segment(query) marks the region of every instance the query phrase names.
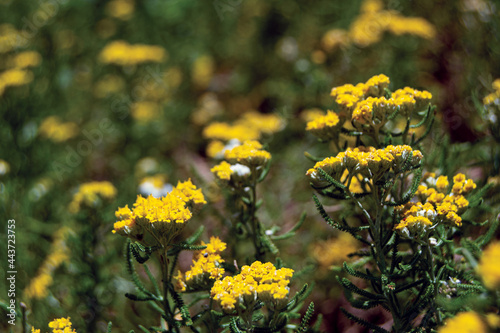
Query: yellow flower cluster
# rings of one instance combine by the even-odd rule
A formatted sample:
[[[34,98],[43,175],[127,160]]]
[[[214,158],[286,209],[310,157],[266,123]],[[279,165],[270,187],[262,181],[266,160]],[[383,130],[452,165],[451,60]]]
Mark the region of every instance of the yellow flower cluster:
[[[52,333],[77,333],[75,329],[72,328],[72,324],[70,320],[70,317],[66,318],[57,318],[50,322],[48,326],[52,329]],[[40,329],[36,329],[32,326],[31,333],[40,333]]]
[[[408,87],[396,90],[388,99],[385,95],[390,82],[390,78],[383,74],[371,77],[364,83],[358,83],[357,85],[347,84],[332,88],[331,94],[339,108],[337,114],[329,110],[326,115],[316,116],[307,123],[306,130],[323,140],[337,139],[340,129],[346,122],[348,118],[359,131],[364,127],[369,126],[375,129],[379,129],[387,123],[388,117],[396,112],[407,117],[414,111],[418,111],[424,108],[432,99],[432,95],[427,91],[421,91]]]
[[[212,284],[213,280],[220,280],[226,271],[220,266],[224,261],[219,254],[226,249],[227,244],[223,242],[217,237],[211,237],[208,244],[202,242],[202,245],[207,246],[207,248],[203,250],[195,252],[193,259],[193,263],[190,269],[184,275],[179,271],[176,277],[176,286],[179,291],[194,290],[207,288]]]
[[[485,109],[484,117],[490,124],[494,126],[490,129],[492,134],[498,141],[498,126],[500,123],[499,118],[500,120],[500,79],[496,79],[492,84],[494,91],[483,98],[483,102]]]
[[[133,15],[135,5],[133,0],[114,0],[107,3],[106,8],[107,11],[110,16],[125,21],[131,19]]]
[[[215,174],[215,176],[219,179],[223,181],[229,181],[233,172],[231,169],[231,164],[225,161],[222,161],[221,163],[213,167],[210,171]]]
[[[348,254],[356,252],[359,248],[358,241],[356,240],[350,235],[346,233],[341,233],[339,237],[317,243],[312,246],[311,251],[312,256],[318,263],[322,268],[327,268],[333,265],[338,265],[348,260]]]
[[[169,240],[181,231],[192,216],[192,211],[198,211],[206,202],[202,193],[189,179],[183,183],[179,182],[175,188],[165,196],[161,198],[156,198],[151,195],[146,198],[138,196],[133,209],[129,209],[127,204],[125,207],[118,208],[115,214],[118,220],[114,225],[113,233],[117,233],[124,236],[129,236],[138,239],[142,239],[145,230],[158,237],[167,244]]]
[[[489,332],[488,328],[483,319],[480,315],[475,312],[470,311],[468,312],[462,312],[456,315],[455,317],[447,319],[444,324],[440,329],[439,327],[438,333],[487,333]]]
[[[42,59],[40,54],[35,51],[25,51],[19,53],[7,60],[7,66],[11,68],[24,69],[37,66],[40,64]]]
[[[192,80],[195,86],[201,89],[206,89],[209,85],[214,73],[215,69],[215,63],[213,58],[209,55],[201,55],[194,61],[192,69]]]
[[[139,44],[131,45],[124,41],[118,40],[110,43],[102,50],[99,56],[100,61],[106,64],[114,64],[124,66],[130,66],[148,62],[163,62],[167,56],[167,52],[162,47]]]
[[[204,137],[208,139],[214,139],[224,141],[228,141],[232,139],[237,139],[241,141],[259,139],[264,134],[269,134],[274,133],[282,129],[284,125],[283,119],[273,114],[261,114],[255,111],[250,111],[246,113],[232,125],[225,123],[213,123],[206,127],[203,132]]]
[[[324,140],[335,139],[338,132],[338,127],[342,125],[340,122],[339,116],[331,110],[328,110],[326,115],[323,115],[315,118],[308,122],[306,126],[306,130],[312,134]]]
[[[288,268],[276,269],[272,263],[263,263],[256,261],[250,266],[243,266],[240,273],[234,277],[229,276],[215,282],[211,290],[211,297],[216,300],[225,311],[230,312],[234,310],[237,305],[241,304],[252,305],[258,299],[264,302],[273,302],[277,308],[281,308],[289,292],[289,283],[294,271]]]
[[[38,130],[40,135],[55,142],[63,142],[71,138],[72,138],[78,134],[78,127],[76,123],[70,122],[63,122],[56,116],[49,116],[42,121]]]
[[[161,112],[161,107],[158,103],[150,101],[139,101],[132,104],[131,109],[131,114],[133,118],[139,121],[144,122],[148,122],[157,118],[158,118]]]
[[[230,185],[234,187],[240,187],[248,185],[248,182],[252,173],[256,173],[256,178],[263,169],[262,167],[271,159],[271,154],[268,152],[262,149],[262,144],[254,140],[248,140],[243,143],[225,151],[224,156],[226,160],[213,167],[210,171],[214,174],[221,185]]]
[[[436,223],[445,223],[454,226],[460,227],[462,223],[462,219],[459,215],[463,214],[466,210],[469,204],[467,200],[464,196],[476,188],[476,184],[470,179],[466,179],[465,175],[460,173],[454,176],[452,186],[450,189],[450,183],[447,176],[440,176],[436,178],[435,173],[429,173],[423,176],[424,182],[417,188],[416,195],[420,201],[416,202],[410,202],[404,205],[396,207],[395,211],[399,213],[401,220],[399,224],[395,226],[395,229],[406,235],[413,234],[417,235],[422,233],[428,226],[432,226]]]
[[[271,158],[271,154],[268,152],[262,149],[262,144],[257,141],[252,140],[248,140],[241,145],[235,147],[225,152],[225,159],[231,162],[235,163],[239,163],[243,165],[247,166],[251,168],[255,168],[266,164]]]
[[[23,69],[13,68],[0,73],[0,97],[7,87],[12,87],[25,85],[29,83],[33,80],[33,75],[31,71]]]
[[[13,87],[25,85],[33,81],[33,73],[27,68],[37,66],[41,63],[41,57],[39,53],[35,51],[23,51],[9,57],[3,61],[7,69],[0,73],[0,95],[1,97],[7,87]],[[11,24],[0,24],[0,54],[12,52],[17,48],[26,47],[27,45],[27,39],[22,37],[22,31],[18,31]]]
[[[109,74],[105,76],[95,84],[94,95],[99,98],[103,98],[107,97],[112,94],[119,92],[125,88],[125,81],[120,77],[116,75]]]
[[[500,265],[498,265],[498,258],[500,258],[500,242],[493,242],[483,251],[481,259],[479,264],[476,269],[481,277],[485,286],[489,289],[495,290],[496,289],[500,289]]]
[[[73,199],[68,208],[71,213],[78,213],[83,205],[90,207],[96,206],[100,201],[101,199],[105,199],[109,200],[113,199],[116,195],[117,191],[115,187],[108,181],[96,181],[92,182],[81,184],[76,194],[74,194]]]
[[[340,152],[334,157],[329,157],[316,163],[314,167],[308,170],[306,174],[309,178],[313,186],[320,188],[331,185],[329,183],[319,170],[320,168],[333,178],[343,184],[351,186],[349,182],[361,175],[361,181],[366,183],[370,180],[376,180],[391,169],[395,172],[400,171],[405,162],[409,161],[412,166],[418,166],[423,157],[420,151],[416,150],[412,150],[410,146],[403,145],[395,146],[390,145],[383,149],[376,149],[373,147],[358,147],[353,149],[349,148],[344,152]]]
[[[322,38],[322,46],[327,51],[333,50],[339,47],[346,46],[353,43],[361,47],[365,47],[376,43],[380,41],[386,31],[396,35],[400,35],[407,34],[417,36],[426,39],[432,39],[436,35],[436,31],[433,25],[423,18],[405,17],[395,10],[383,10],[383,3],[379,0],[365,0],[362,5],[361,12],[351,25],[348,31],[337,29],[327,31]]]
[[[499,105],[500,103],[500,79],[496,79],[492,84],[492,86],[494,90],[494,92],[490,94],[483,98],[483,104],[486,105],[490,105],[494,104]]]
[[[242,142],[249,140],[258,140],[264,135],[275,133],[283,129],[285,124],[284,120],[280,117],[274,114],[262,114],[256,111],[248,111],[232,124],[221,122],[213,122],[203,129],[203,136],[211,141],[207,147],[207,156],[214,158],[221,157],[226,144],[235,140]]]
[[[26,297],[32,299],[44,299],[48,294],[48,289],[53,281],[52,275],[55,270],[63,263],[68,261],[70,251],[66,243],[67,236],[71,231],[69,228],[63,227],[54,234],[54,240],[51,246],[50,252],[49,254],[40,267],[37,274],[30,282],[24,292]]]

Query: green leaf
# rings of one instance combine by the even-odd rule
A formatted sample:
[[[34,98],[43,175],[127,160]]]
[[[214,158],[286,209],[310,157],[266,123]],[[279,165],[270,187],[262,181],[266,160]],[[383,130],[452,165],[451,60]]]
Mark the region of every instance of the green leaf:
[[[107,333],[111,333],[112,327],[112,322],[110,322],[112,321],[108,322],[107,331]]]
[[[230,326],[229,326],[232,333],[244,333],[239,329],[238,324],[238,317],[234,317],[234,316],[230,318]]]
[[[303,317],[299,326],[296,332],[306,332],[308,328],[309,323],[314,313],[314,304],[312,301],[309,305],[307,310]]]
[[[190,245],[195,243],[199,238],[202,234],[205,228],[202,224],[192,235],[185,240],[185,243]]]
[[[487,232],[483,235],[478,237],[476,241],[476,243],[479,247],[483,247],[490,242],[493,237],[495,236],[496,232],[497,229],[500,223],[500,219],[496,218],[491,224]]]
[[[144,295],[140,296],[128,293],[125,293],[125,296],[131,300],[136,301],[145,301],[158,300],[156,297],[152,296],[146,296]]]
[[[259,183],[263,181],[267,176],[270,170],[271,166],[271,160],[273,159],[270,159],[262,171],[257,181]]]
[[[430,114],[434,113],[436,106],[431,106],[431,104],[429,104],[429,105],[426,112],[425,113],[423,119],[418,123],[414,125],[410,125],[410,128],[417,128],[422,126],[428,119]]]
[[[360,325],[372,330],[377,333],[389,333],[389,331],[370,323],[348,312],[345,308],[341,307],[340,309],[347,318],[355,322]]]
[[[346,289],[354,293],[372,300],[383,300],[384,298],[383,296],[371,293],[358,287],[352,283],[352,282],[345,278],[339,278],[337,275],[337,279],[342,286]]]
[[[125,251],[125,255],[127,268],[128,272],[132,278],[133,283],[134,283],[138,290],[142,292],[144,294],[150,297],[156,297],[155,295],[148,290],[147,289],[142,283],[139,278],[135,269],[132,259],[132,244],[130,239],[127,239],[127,241]]]
[[[380,278],[363,273],[354,269],[347,264],[347,262],[344,262],[343,265],[344,270],[349,274],[352,276],[367,280],[380,281]]]
[[[271,239],[274,240],[281,240],[289,238],[295,235],[296,230],[297,230],[301,227],[305,220],[306,216],[306,212],[303,212],[298,222],[286,233],[282,235],[275,236],[271,236]]]

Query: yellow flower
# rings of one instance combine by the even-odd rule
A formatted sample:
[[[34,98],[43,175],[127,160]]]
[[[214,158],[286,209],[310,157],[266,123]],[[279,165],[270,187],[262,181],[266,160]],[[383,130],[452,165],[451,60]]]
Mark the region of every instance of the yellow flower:
[[[221,180],[225,180],[229,181],[231,178],[232,171],[231,169],[231,165],[225,161],[223,161],[218,165],[214,166],[210,171],[215,174],[217,178]]]
[[[322,268],[327,268],[333,265],[339,265],[348,260],[348,254],[356,252],[359,247],[358,241],[356,240],[350,235],[346,233],[341,233],[337,238],[333,238],[329,240],[316,243],[312,246],[311,251],[312,256]]]
[[[100,80],[96,84],[94,90],[94,95],[99,98],[103,98],[107,97],[112,94],[119,92],[124,89],[125,85],[124,81],[121,77],[114,75],[109,74],[105,76]]]
[[[252,127],[258,130],[262,133],[269,134],[275,133],[281,130],[285,125],[284,120],[280,117],[274,114],[263,114],[256,111],[249,111],[244,113],[240,119],[236,124],[239,124],[245,126]]]
[[[497,263],[500,256],[500,242],[493,242],[484,250],[479,263],[476,269],[481,277],[485,286],[489,289],[500,289],[500,265]]]
[[[488,329],[486,325],[480,315],[474,312],[470,311],[471,312],[462,312],[456,315],[455,317],[447,319],[442,327],[439,328],[438,333],[487,333]]]
[[[8,61],[8,66],[12,68],[23,69],[30,67],[34,67],[39,65],[42,59],[40,54],[38,52],[34,51],[26,51],[20,53],[16,55]]]
[[[50,322],[48,326],[53,329],[52,333],[75,333],[77,332],[73,329],[72,328],[72,324],[70,320],[70,317],[66,318],[62,318],[56,319]]]
[[[148,62],[162,62],[166,59],[167,55],[166,51],[161,46],[153,46],[141,44],[131,45],[124,41],[114,41],[106,45],[99,55],[99,60],[106,64],[115,64],[123,66],[130,66]]]
[[[373,96],[377,97],[381,96],[385,93],[384,89],[388,88],[390,81],[389,77],[383,74],[379,74],[379,75],[374,76],[367,81],[366,82],[364,87],[366,96]]]
[[[249,167],[258,167],[263,165],[267,163],[271,158],[271,154],[263,149],[262,151],[262,145],[257,141],[251,140],[247,140],[243,144],[225,152],[225,157],[227,160],[236,162],[245,165]]]
[[[339,117],[334,111],[328,110],[326,115],[316,118],[307,123],[306,130],[310,132],[314,135],[323,140],[327,140],[336,138],[339,132],[339,128],[342,124],[341,125]]]
[[[5,89],[5,88],[10,87],[25,85],[33,81],[33,74],[31,71],[22,69],[14,68],[15,69],[10,69],[0,73],[0,97]]]
[[[161,112],[160,105],[155,102],[147,101],[140,101],[132,104],[131,109],[131,114],[133,118],[139,121],[145,122],[149,122],[153,120],[158,118]]]
[[[340,29],[333,29],[328,31],[322,36],[321,41],[322,48],[326,51],[331,51],[346,46],[350,43],[347,31]]]
[[[218,302],[224,310],[229,312],[235,309],[236,305],[241,304],[251,305],[257,299],[266,302],[272,302],[278,309],[287,303],[282,301],[288,296],[289,290],[288,285],[292,276],[294,271],[288,268],[283,268],[276,270],[275,266],[270,263],[263,263],[256,261],[250,266],[243,266],[240,274],[233,277],[229,276],[215,282],[211,290],[211,297]]]
[[[436,34],[436,30],[434,26],[426,20],[422,18],[412,17],[406,17],[395,15],[389,23],[387,29],[391,32],[396,35],[400,35],[407,34],[412,35],[426,39],[433,39]]]
[[[68,210],[72,213],[76,213],[80,210],[83,205],[90,207],[94,207],[100,202],[101,198],[109,200],[113,199],[116,195],[117,191],[116,189],[110,182],[106,181],[98,182],[100,181],[92,182],[81,184],[79,188],[77,193],[73,197],[73,199],[69,206]]]
[[[232,139],[236,139],[240,141],[253,140],[259,139],[261,134],[259,130],[255,128],[246,126],[239,124],[231,125],[226,123],[220,122],[214,122],[204,128],[203,132],[203,136],[208,139],[219,140],[227,142]]]
[[[173,237],[180,233],[186,224],[192,217],[192,213],[189,208],[195,211],[200,209],[206,202],[202,192],[189,180],[182,182],[178,182],[177,186],[165,196],[160,198],[156,198],[151,195],[146,198],[138,196],[136,201],[132,210],[127,206],[118,208],[115,214],[118,220],[114,225],[113,233],[117,233],[121,235],[138,239],[142,239],[145,230],[159,237],[163,245],[167,245]]]
[[[134,1],[132,0],[114,0],[109,2],[108,2],[106,6],[106,9],[110,16],[123,20],[128,20],[132,17],[134,10]]]
[[[420,230],[425,228],[429,226],[432,226],[433,223],[427,218],[422,216],[412,216],[410,215],[399,223],[399,224],[394,227],[395,230],[401,230],[405,228],[407,228],[411,230],[416,229]]]
[[[300,117],[303,121],[308,122],[315,120],[317,118],[324,116],[324,111],[320,109],[316,108],[310,108],[312,109],[307,109],[303,110],[300,114]]]
[[[63,142],[67,140],[76,136],[79,132],[78,127],[75,123],[71,122],[62,122],[57,116],[51,116],[44,119],[40,125],[39,130],[40,135],[51,140],[55,142]]]
[[[63,263],[69,261],[70,257],[70,250],[66,243],[67,236],[71,231],[69,228],[63,227],[54,234],[54,240],[51,246],[49,254],[40,267],[39,267],[37,275],[32,279],[24,291],[26,296],[26,297],[34,299],[42,299],[48,296],[48,289],[53,282],[52,273]]]
[[[219,280],[224,275],[225,271],[221,266],[224,261],[219,254],[226,249],[227,244],[223,242],[217,237],[211,237],[209,244],[202,242],[202,245],[208,246],[206,249],[194,252],[193,263],[188,271],[183,275],[180,271],[176,278],[178,287],[181,291],[185,291],[189,288],[191,290],[197,290],[206,288],[211,286],[214,280]]]
[[[200,88],[203,89],[207,88],[213,76],[215,68],[215,63],[212,57],[208,55],[200,55],[195,61],[193,65],[192,74],[192,80],[195,85]]]

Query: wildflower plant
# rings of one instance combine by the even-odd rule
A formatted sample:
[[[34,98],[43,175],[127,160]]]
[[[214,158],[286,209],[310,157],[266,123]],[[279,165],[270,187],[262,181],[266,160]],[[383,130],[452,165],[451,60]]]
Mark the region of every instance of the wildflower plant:
[[[270,262],[262,264],[259,260],[238,270],[237,265],[228,265],[222,255],[228,245],[217,237],[211,237],[209,243],[194,244],[204,231],[202,226],[190,237],[184,240],[177,239],[186,224],[202,207],[206,202],[201,191],[189,180],[185,182],[179,182],[175,188],[165,196],[160,198],[138,196],[131,210],[128,206],[118,208],[115,214],[118,220],[114,225],[113,233],[128,237],[125,253],[128,270],[137,289],[137,294],[126,293],[126,297],[134,301],[147,302],[156,310],[161,318],[160,326],[150,326],[149,330],[179,332],[184,325],[196,332],[203,326],[210,332],[215,331],[221,327],[229,328],[233,332],[252,332],[260,328],[270,332],[278,332],[286,326],[289,318],[300,318],[299,311],[307,294],[307,285],[292,298],[288,298],[290,290],[289,285],[294,270],[287,268],[277,268]],[[254,171],[264,162],[258,158],[267,159],[269,152],[249,154],[247,150],[260,145],[256,141],[242,145],[241,151],[229,152],[229,156],[235,154],[234,159],[245,164]],[[182,250],[194,251],[192,266],[185,273],[180,270],[174,275],[179,255]],[[146,263],[156,253],[161,271],[162,288],[159,284]],[[142,265],[150,281],[148,288],[141,280],[135,268],[134,261]],[[314,310],[312,302],[300,325],[295,325],[302,330],[306,328]],[[193,315],[191,311],[198,302],[202,302],[208,298],[212,300]],[[185,294],[199,294],[187,305],[184,301]],[[264,306],[267,311],[265,316],[261,310]],[[140,326],[143,330],[148,331],[145,327]]]
[[[352,307],[363,309],[382,307],[392,315],[392,332],[418,332],[422,329],[434,329],[442,325],[444,319],[465,308],[464,299],[471,295],[479,296],[486,291],[473,269],[481,252],[480,248],[490,241],[499,222],[491,223],[488,232],[473,240],[464,237],[458,245],[454,240],[465,224],[480,225],[465,218],[468,210],[478,206],[487,188],[478,189],[476,183],[459,172],[451,178],[427,171],[423,176],[424,154],[419,148],[422,140],[430,131],[433,121],[435,107],[429,104],[431,93],[410,88],[399,89],[393,92],[389,90],[389,77],[379,75],[355,86],[349,84],[331,89],[338,109],[307,123],[307,130],[323,141],[332,141],[339,151],[331,157],[316,160],[316,164],[306,172],[312,188],[324,197],[347,202],[348,212],[339,219],[330,217],[317,195],[312,196],[320,214],[331,227],[349,234],[365,248],[351,253],[355,257],[365,258],[352,264],[343,263],[343,269],[349,275],[365,281],[365,286],[361,287],[344,277],[337,277]],[[388,331],[342,308],[348,318],[376,332]],[[338,142],[341,135],[356,135],[356,147],[341,147]],[[396,117],[404,117],[406,125],[399,129],[388,123]],[[424,134],[418,138],[409,132],[411,127],[426,126]],[[455,307],[444,306],[443,299],[455,299]],[[493,272],[484,265],[479,268],[479,272]],[[421,118],[416,125],[411,125],[416,116]],[[349,120],[354,130],[349,130],[345,127]],[[464,264],[457,264],[457,257],[463,258]]]

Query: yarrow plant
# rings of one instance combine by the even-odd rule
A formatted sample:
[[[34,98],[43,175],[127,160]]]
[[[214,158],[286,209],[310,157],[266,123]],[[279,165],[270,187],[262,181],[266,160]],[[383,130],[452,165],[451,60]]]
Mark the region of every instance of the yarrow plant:
[[[360,287],[346,278],[338,278],[351,305],[360,309],[379,307],[386,309],[392,316],[392,332],[421,332],[428,329],[434,330],[444,324],[444,318],[452,316],[465,307],[466,295],[478,297],[485,291],[474,271],[481,249],[494,235],[498,220],[491,224],[488,232],[475,240],[462,239],[460,246],[453,239],[460,234],[464,221],[473,226],[477,223],[464,219],[468,209],[478,206],[486,188],[476,191],[477,185],[461,173],[455,174],[451,180],[445,175],[428,172],[422,177],[424,166],[424,155],[418,147],[432,126],[435,108],[429,104],[432,94],[407,87],[393,92],[389,90],[390,78],[381,74],[355,86],[348,84],[332,89],[332,96],[335,100],[337,109],[307,122],[306,130],[323,141],[331,141],[339,151],[336,155],[322,159],[316,159],[316,164],[305,173],[313,188],[322,196],[345,201],[350,205],[350,214],[346,214],[338,221],[327,214],[318,197],[313,196],[317,208],[327,223],[334,228],[349,234],[363,245],[365,249],[351,254],[365,259],[352,266],[344,262],[343,267],[347,274],[366,281],[368,286]],[[348,318],[377,332],[388,331],[342,308]],[[340,137],[356,135],[355,147],[340,146]],[[408,130],[421,126],[426,126],[424,134],[418,138]],[[477,272],[495,275],[482,261]],[[406,124],[402,129],[391,121],[401,116]],[[454,299],[455,308],[444,306],[443,299]],[[412,121],[419,116],[418,124],[412,125]],[[482,278],[489,283],[493,278]],[[353,128],[346,127],[349,121]],[[457,260],[466,262],[459,265]]]

